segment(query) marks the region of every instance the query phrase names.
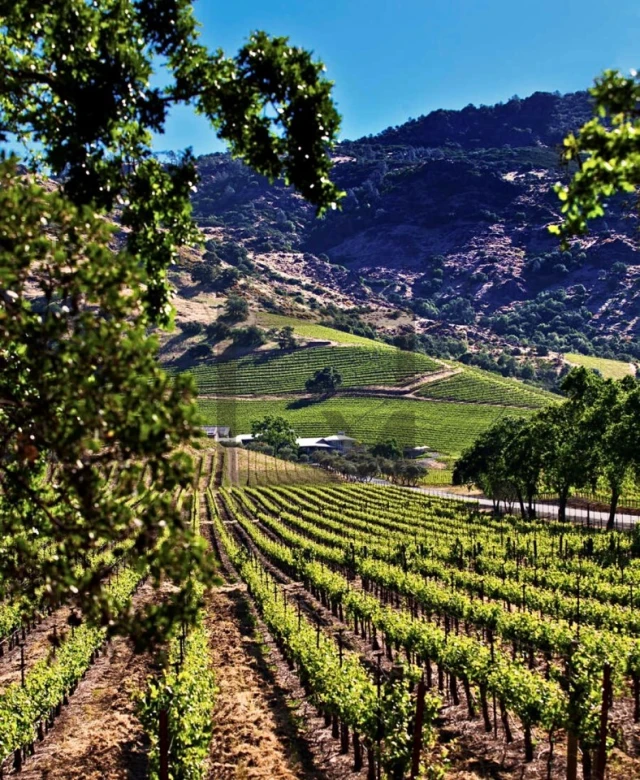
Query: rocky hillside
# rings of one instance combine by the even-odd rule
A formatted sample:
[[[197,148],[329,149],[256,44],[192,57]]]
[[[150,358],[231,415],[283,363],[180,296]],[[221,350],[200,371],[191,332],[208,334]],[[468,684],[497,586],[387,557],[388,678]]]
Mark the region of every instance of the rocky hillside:
[[[637,216],[629,202],[614,203],[609,218],[593,226],[593,232],[563,253],[545,228],[559,219],[558,201],[551,187],[570,174],[559,163],[559,143],[591,115],[587,93],[565,95],[540,93],[491,107],[468,107],[460,111],[437,111],[371,137],[342,143],[336,152],[333,177],[347,193],[342,208],[317,221],[312,210],[290,189],[269,183],[226,155],[207,155],[198,160],[202,180],[193,201],[197,219],[210,240],[204,259],[190,261],[176,279],[192,296],[196,290],[242,291],[262,308],[300,315],[313,312],[346,326],[365,327],[364,323],[405,339],[406,345],[462,352],[471,344],[477,349],[488,347],[581,352],[640,360],[640,259],[637,242]],[[345,323],[344,310],[351,310],[350,321]]]

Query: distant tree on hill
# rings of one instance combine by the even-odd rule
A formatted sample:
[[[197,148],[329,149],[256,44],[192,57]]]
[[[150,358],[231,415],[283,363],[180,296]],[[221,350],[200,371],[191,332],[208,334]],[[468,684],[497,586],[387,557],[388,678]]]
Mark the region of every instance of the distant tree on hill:
[[[254,325],[245,327],[232,329],[229,333],[232,339],[234,346],[245,347],[253,347],[260,346],[266,343],[266,339],[265,332],[261,329]]]
[[[246,320],[248,318],[249,310],[249,305],[247,300],[239,296],[233,295],[228,298],[225,304],[224,316],[228,321],[237,322]]]
[[[280,416],[268,415],[262,419],[252,422],[252,433],[256,440],[263,442],[273,448],[275,456],[282,447],[296,448],[296,435],[286,419]]]
[[[618,502],[626,479],[640,477],[640,449],[637,432],[640,428],[640,384],[631,376],[619,381],[604,378],[596,372],[580,367],[572,370],[563,380],[562,389],[568,400],[540,411],[527,420],[503,419],[480,436],[455,464],[453,476],[454,484],[477,484],[498,506],[500,501],[518,501],[523,516],[533,516],[535,497],[543,487],[557,494],[559,521],[566,521],[566,508],[572,489],[596,489],[599,482],[608,484],[611,496],[608,528],[613,530]]]
[[[398,348],[405,351],[414,351],[418,349],[420,345],[420,342],[418,337],[414,332],[399,334],[393,337],[392,344]]]
[[[507,448],[512,443],[515,431],[512,420],[507,419],[497,423],[479,437],[470,448],[465,451],[455,464],[453,474],[453,485],[476,485],[489,497],[494,501],[495,506],[499,509],[500,502],[513,503],[518,499],[518,488],[507,457]]]
[[[205,285],[210,286],[214,284],[220,272],[216,266],[201,260],[191,268],[190,274],[193,281]]]
[[[224,322],[219,319],[206,326],[205,330],[207,337],[212,343],[216,343],[228,338],[230,335],[230,327]]]
[[[335,392],[342,383],[342,377],[338,370],[333,367],[326,367],[316,371],[313,376],[306,381],[305,386],[307,392],[317,394],[329,394]]]
[[[282,350],[292,349],[296,347],[297,343],[294,333],[294,328],[291,326],[285,326],[277,332],[276,337],[279,347]]]
[[[232,241],[225,242],[209,241],[205,245],[206,251],[204,256],[204,260],[214,265],[218,265],[223,261],[236,268],[243,274],[251,274],[255,269],[255,265],[249,257],[247,250],[243,245]]]
[[[405,460],[399,460],[395,462],[393,476],[394,480],[402,485],[414,486],[427,475],[428,471],[426,467],[418,463]]]
[[[357,474],[361,480],[368,481],[374,478],[379,472],[377,459],[372,458],[367,458],[356,463]]]

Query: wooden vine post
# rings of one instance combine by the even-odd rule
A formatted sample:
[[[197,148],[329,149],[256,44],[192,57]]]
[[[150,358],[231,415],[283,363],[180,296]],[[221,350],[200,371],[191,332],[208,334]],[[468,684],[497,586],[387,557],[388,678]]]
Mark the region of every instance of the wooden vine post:
[[[596,780],[605,780],[605,776],[607,755],[607,732],[608,714],[611,697],[611,665],[607,662],[604,666],[603,675],[600,732],[598,751],[595,776]]]
[[[416,712],[414,728],[411,771],[410,777],[413,780],[418,777],[420,766],[420,760],[422,749],[422,742],[426,687],[423,675],[418,682],[417,693]]]
[[[570,722],[567,737],[567,753],[566,780],[577,780],[578,752],[578,737],[575,724]],[[573,655],[579,644],[574,640],[571,649],[569,657],[567,661],[567,677],[570,699],[569,704],[571,708],[571,688],[572,666]]]
[[[161,709],[159,713],[159,757],[160,761],[159,774],[159,780],[169,780],[169,746],[168,713],[166,709]]]

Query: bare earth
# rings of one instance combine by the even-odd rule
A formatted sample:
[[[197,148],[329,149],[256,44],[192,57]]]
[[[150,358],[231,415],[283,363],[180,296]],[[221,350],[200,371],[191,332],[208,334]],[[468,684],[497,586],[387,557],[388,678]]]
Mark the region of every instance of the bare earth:
[[[264,678],[264,670],[260,670],[259,649],[246,613],[242,613],[242,600],[234,597],[237,588],[232,586],[212,592],[208,612],[208,622],[211,633],[211,655],[216,675],[217,692],[209,776],[211,780],[235,780],[239,778],[275,778],[289,780],[300,777],[295,767],[295,751],[292,747],[288,724],[290,713],[276,686]]]
[[[42,743],[36,743],[36,753],[26,761],[24,768],[18,776],[23,780],[142,780],[147,776],[146,746],[142,727],[136,717],[132,694],[134,690],[143,688],[149,665],[149,657],[135,654],[125,639],[117,638],[89,670],[55,724]],[[144,585],[137,596],[145,599],[151,596],[151,586]]]

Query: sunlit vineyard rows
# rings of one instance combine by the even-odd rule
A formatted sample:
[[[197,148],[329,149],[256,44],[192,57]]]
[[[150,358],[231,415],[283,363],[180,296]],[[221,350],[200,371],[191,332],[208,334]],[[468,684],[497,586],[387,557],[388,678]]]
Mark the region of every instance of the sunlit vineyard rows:
[[[218,446],[195,452],[196,466],[191,488],[176,491],[172,499],[188,525],[218,557],[220,577],[246,586],[247,606],[273,641],[289,687],[292,675],[334,739],[321,748],[346,757],[352,776],[407,777],[417,764],[436,773],[445,769],[441,740],[455,732],[459,750],[482,760],[508,759],[510,771],[531,772],[531,776],[564,777],[574,747],[582,765],[576,777],[595,778],[600,745],[606,737],[609,767],[628,761],[636,767],[635,747],[640,721],[640,550],[636,534],[604,533],[591,527],[489,515],[474,505],[394,487],[334,481],[334,476],[302,464],[291,464],[259,453]],[[57,743],[56,719],[63,701],[77,721],[90,716],[74,695],[79,686],[96,686],[92,665],[105,646],[105,630],[92,628],[79,617],[46,655],[40,655],[30,630],[45,617],[35,604],[25,618],[16,618],[11,604],[3,604],[1,671],[6,682],[0,697],[0,746],[5,767],[38,764],[40,741]],[[220,689],[211,657],[211,597],[197,584],[195,622],[182,625],[149,671],[144,687],[135,695],[135,711],[146,736],[151,777],[157,777],[165,760],[175,775],[200,780],[209,776]],[[108,578],[122,608],[146,581],[147,572],[136,568],[132,548],[104,551],[88,565]],[[24,626],[24,670],[14,664],[19,643],[11,637]],[[13,680],[5,668],[13,657]],[[415,732],[419,710],[423,728]]]
[[[396,349],[356,346],[341,347],[317,347],[284,353],[276,352],[256,352],[234,360],[221,360],[196,366],[189,372],[195,377],[200,394],[239,395],[257,395],[300,392],[304,391],[306,382],[317,370],[330,366],[338,370],[342,378],[342,388],[367,385],[394,386],[442,368],[439,364],[422,354],[405,352]]]
[[[343,397],[314,402],[303,400],[270,400],[199,399],[199,406],[207,424],[231,426],[233,433],[250,432],[252,421],[261,419],[268,414],[281,415],[287,419],[299,436],[327,435],[341,430],[365,443],[372,444],[394,436],[401,446],[427,445],[442,453],[459,453],[472,444],[476,437],[503,416],[520,416],[530,414],[529,410],[478,404],[474,405],[439,402],[381,398],[357,398]]]
[[[583,777],[594,777],[599,745],[608,737],[601,727],[602,713],[615,721],[619,730],[619,754],[635,755],[630,743],[640,719],[640,623],[636,611],[640,601],[640,564],[635,537],[583,527],[487,516],[468,505],[388,487],[343,484],[330,486],[283,486],[224,490],[208,496],[220,543],[260,601],[270,595],[280,612],[269,612],[272,629],[285,636],[284,644],[305,677],[305,667],[292,646],[287,620],[295,621],[295,601],[286,609],[287,595],[277,593],[283,582],[302,581],[304,590],[295,597],[306,604],[323,603],[362,647],[382,647],[387,675],[392,673],[391,661],[407,660],[424,674],[433,717],[439,707],[477,724],[487,743],[519,751],[522,765],[540,763],[550,777],[564,776],[567,752],[581,756]],[[366,680],[353,673],[358,690],[355,711],[327,695],[328,706],[349,729],[361,721],[359,697],[367,699]],[[389,744],[383,738],[377,760],[389,762]],[[372,741],[373,733],[362,727],[361,736]],[[409,761],[409,748],[405,745],[404,760]],[[390,744],[393,735],[382,729]]]
[[[333,328],[324,326],[312,321],[302,320],[298,318],[267,312],[257,312],[258,325],[269,328],[282,328],[288,326],[293,327],[295,336],[305,339],[312,339],[322,341],[330,341],[334,343],[346,345],[354,345],[371,348],[393,350],[395,348],[382,341],[375,341],[371,339]]]
[[[459,401],[483,404],[496,404],[510,406],[532,408],[541,408],[558,399],[549,393],[518,381],[472,368],[464,368],[461,372],[449,377],[427,383],[418,390],[417,394],[424,397],[452,401]]]

